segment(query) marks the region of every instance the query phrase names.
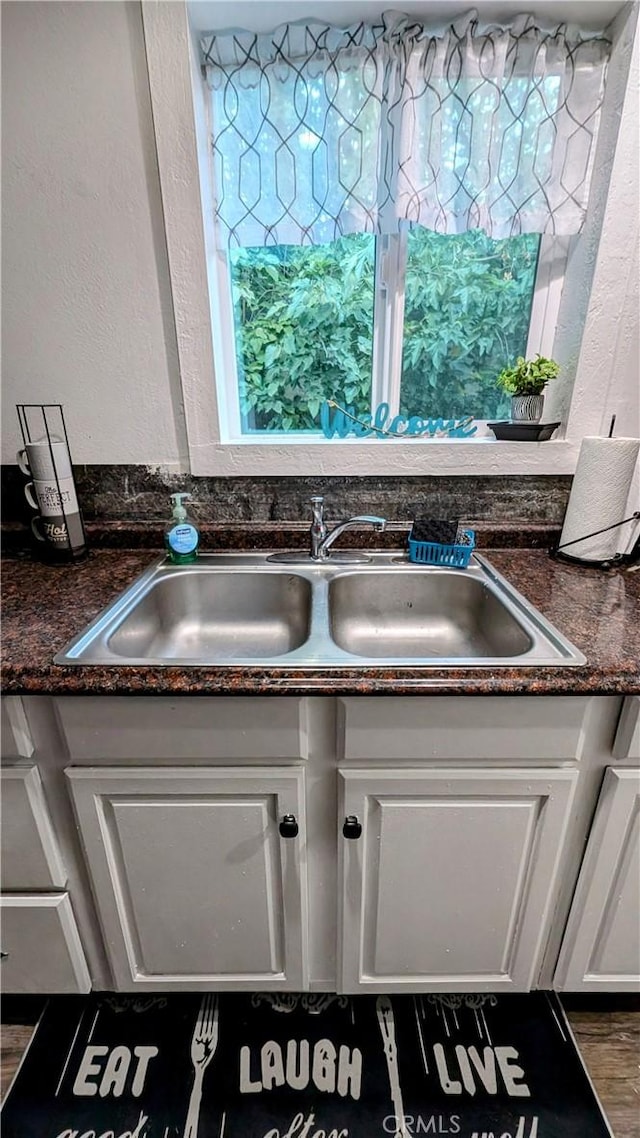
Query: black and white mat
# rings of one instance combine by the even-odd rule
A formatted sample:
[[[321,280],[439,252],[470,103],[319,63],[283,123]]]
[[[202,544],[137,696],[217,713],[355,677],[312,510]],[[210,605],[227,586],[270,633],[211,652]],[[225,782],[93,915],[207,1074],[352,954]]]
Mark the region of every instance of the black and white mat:
[[[463,995],[379,996],[293,995],[144,995],[53,998],[47,1006],[2,1111],[2,1138],[371,1138],[458,1135],[462,1138],[602,1138],[611,1135],[580,1059],[559,1003],[552,997],[537,993],[523,996]]]

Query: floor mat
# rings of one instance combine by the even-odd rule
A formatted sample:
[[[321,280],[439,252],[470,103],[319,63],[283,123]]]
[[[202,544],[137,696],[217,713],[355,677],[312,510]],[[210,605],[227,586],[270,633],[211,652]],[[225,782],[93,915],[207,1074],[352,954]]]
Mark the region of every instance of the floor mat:
[[[463,1138],[604,1138],[610,1134],[557,999],[542,993],[524,995],[343,996],[319,994],[231,994],[105,995],[50,999],[2,1110],[2,1138],[371,1138],[457,1135]]]

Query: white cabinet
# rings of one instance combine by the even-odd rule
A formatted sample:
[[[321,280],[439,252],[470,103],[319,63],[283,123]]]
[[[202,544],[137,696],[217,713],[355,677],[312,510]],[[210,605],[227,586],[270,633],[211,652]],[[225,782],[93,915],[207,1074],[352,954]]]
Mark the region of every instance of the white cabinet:
[[[640,769],[609,769],[606,774],[572,906],[557,970],[557,988],[569,991],[637,991],[640,986]]]
[[[639,952],[640,827],[632,766],[637,766],[640,699],[578,696],[454,697],[115,697],[5,699],[3,709],[9,758],[2,775],[4,818],[1,871],[13,948],[0,973],[7,991],[85,990],[87,968],[96,989],[141,990],[519,991],[538,986],[605,991],[633,987],[640,978]],[[609,775],[587,845],[605,767],[617,772]],[[296,826],[279,826],[291,814]]]
[[[14,758],[29,758],[33,753],[34,749],[22,698],[13,696],[5,696],[0,701],[0,736],[3,760]]]
[[[340,815],[347,820],[340,841],[341,916],[340,921],[341,991],[524,991],[534,984],[553,909],[559,866],[577,774],[575,770],[461,770],[457,768],[401,771],[347,770],[340,771]]]
[[[308,986],[304,770],[278,767],[79,769],[66,770],[117,989],[231,988],[236,990],[303,989]]]
[[[1,966],[0,979],[4,993],[85,993],[91,990],[91,982],[69,895],[64,890],[68,877],[44,794],[38,767],[23,760],[34,749],[21,701],[6,698],[2,701],[3,727],[10,726],[2,735],[3,759],[19,755],[21,760],[15,765],[5,765],[0,772],[0,786],[2,797],[1,855],[0,864],[3,893],[0,897]]]
[[[520,697],[484,696],[480,698],[431,696],[427,698],[349,697],[338,700],[338,740],[342,758],[349,761],[384,762],[432,761],[442,764],[460,760],[489,764],[523,761],[532,764],[573,760],[579,755],[586,705],[585,699],[565,696]]]
[[[57,993],[88,993],[92,987],[69,898],[66,894],[39,895],[30,893],[23,895],[13,894],[0,897],[0,910],[2,934],[2,988],[5,993]]]
[[[304,759],[308,756],[307,701],[291,697],[247,697],[237,696],[160,698],[112,697],[59,697],[55,701],[58,719],[70,755],[74,761],[93,763],[152,762],[177,761],[196,764],[276,761],[280,763]]]
[[[2,815],[0,871],[3,890],[22,890],[63,888],[67,882],[67,877],[45,801],[40,775],[35,765],[5,766],[0,773],[0,787],[2,798]]]
[[[636,761],[640,761],[640,696],[629,696],[624,701],[617,729],[613,750],[613,757],[618,760],[630,759]]]

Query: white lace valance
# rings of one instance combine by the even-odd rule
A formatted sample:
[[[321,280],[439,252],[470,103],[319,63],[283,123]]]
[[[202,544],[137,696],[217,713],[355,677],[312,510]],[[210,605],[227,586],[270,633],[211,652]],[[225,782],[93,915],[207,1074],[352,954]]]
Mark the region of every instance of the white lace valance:
[[[481,27],[474,12],[444,29],[434,30],[391,11],[378,24],[339,29],[318,23],[285,25],[268,36],[236,31],[204,36],[202,46],[211,98],[216,210],[221,242],[236,245],[320,243],[353,232],[393,233],[401,222],[416,223],[443,234],[481,228],[495,238],[527,232],[565,235],[579,232],[585,215],[610,43],[602,36],[588,36],[565,24],[551,32],[542,30],[526,15],[503,27]]]

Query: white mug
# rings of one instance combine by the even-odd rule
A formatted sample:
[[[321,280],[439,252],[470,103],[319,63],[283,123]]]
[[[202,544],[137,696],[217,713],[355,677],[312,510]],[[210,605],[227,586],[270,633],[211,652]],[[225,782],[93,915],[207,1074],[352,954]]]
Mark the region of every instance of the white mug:
[[[21,471],[35,480],[43,481],[54,480],[57,474],[58,480],[72,478],[72,472],[70,458],[66,443],[58,436],[53,435],[50,439],[44,438],[26,444],[24,448],[17,455],[17,462]]]
[[[24,488],[25,497],[32,508],[39,511],[39,515],[31,520],[32,531],[37,541],[47,544],[61,560],[76,559],[86,552],[86,540],[79,508],[68,449],[65,442],[57,435],[24,444],[24,449],[18,452],[17,459],[21,471],[33,479]]]
[[[41,543],[45,543],[59,554],[64,555],[70,553],[75,557],[82,555],[86,549],[84,530],[80,514],[77,512],[66,516],[59,514],[44,516],[38,515],[31,520],[31,529],[36,539]]]
[[[39,511],[44,518],[77,513],[79,509],[73,477],[66,478],[40,480],[35,479],[24,486],[24,493],[28,503],[34,510]]]

